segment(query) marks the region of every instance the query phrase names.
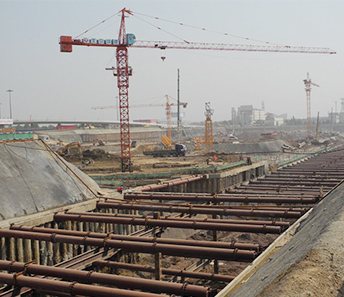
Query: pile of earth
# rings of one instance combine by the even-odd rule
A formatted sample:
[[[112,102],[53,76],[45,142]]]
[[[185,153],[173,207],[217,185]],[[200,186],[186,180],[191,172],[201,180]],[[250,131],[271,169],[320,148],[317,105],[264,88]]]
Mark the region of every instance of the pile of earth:
[[[86,159],[90,159],[97,160],[101,159],[116,160],[120,160],[120,156],[108,153],[101,149],[88,150],[88,149],[83,152],[83,158]]]

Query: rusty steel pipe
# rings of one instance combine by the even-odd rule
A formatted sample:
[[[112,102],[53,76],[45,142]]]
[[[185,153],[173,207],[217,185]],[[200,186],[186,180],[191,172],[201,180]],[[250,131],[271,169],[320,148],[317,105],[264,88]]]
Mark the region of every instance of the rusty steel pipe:
[[[268,220],[270,221],[262,220],[257,220],[235,219],[237,220],[231,219],[214,219],[208,218],[188,217],[161,216],[160,218],[161,220],[178,221],[206,222],[224,224],[230,223],[230,224],[253,225],[262,225],[277,226],[286,227],[291,226],[289,222],[284,221]],[[132,218],[154,219],[154,216],[142,215],[119,214],[115,214],[115,217]],[[98,214],[93,214],[93,216],[102,216],[101,212]],[[307,211],[304,209],[299,211],[300,213],[304,213]],[[104,216],[113,217],[112,215],[106,214],[104,212]],[[288,210],[283,210],[286,211]]]
[[[162,274],[169,275],[179,276],[184,277],[189,277],[193,278],[209,280],[214,281],[229,282],[233,280],[235,276],[224,275],[189,271],[183,270],[162,268]],[[119,262],[107,261],[100,260],[93,262],[93,265],[118,269],[125,269],[134,271],[138,271],[154,273],[154,268],[152,267],[142,265],[123,263]]]
[[[58,280],[59,281],[32,277],[21,275],[0,273],[0,283],[3,283],[14,286],[27,287],[35,289],[39,289],[56,291],[64,293],[68,293],[74,296],[77,295],[97,297],[111,297],[109,296],[118,297],[168,297],[168,295],[164,295],[132,291],[113,288],[96,286],[92,285],[67,282]]]
[[[74,231],[70,230],[59,229],[38,227],[32,227],[15,225],[11,225],[11,230],[18,230],[36,232],[47,233],[54,234],[52,233],[67,235],[84,237],[109,238],[117,240],[133,241],[144,242],[153,242],[168,244],[184,245],[193,246],[205,247],[220,248],[227,248],[247,250],[254,250],[258,252],[261,250],[261,246],[258,244],[254,244],[231,242],[221,242],[193,240],[186,240],[165,238],[151,237],[141,237],[125,235],[110,234],[93,232]]]
[[[184,283],[174,283],[163,281],[152,280],[109,274],[100,273],[92,271],[84,271],[46,266],[29,263],[16,262],[0,260],[0,270],[6,270],[10,272],[20,272],[24,271],[29,274],[41,275],[60,278],[66,280],[71,280],[79,282],[85,282],[90,284],[94,283],[98,284],[114,286],[121,289],[133,289],[156,293],[166,293],[187,296],[208,297],[210,289],[207,287],[192,285]]]
[[[231,224],[252,225],[263,225],[276,226],[287,227],[291,224],[289,222],[272,220],[272,221],[237,219],[238,220],[230,219],[216,219],[206,218],[190,217],[170,216],[166,215],[168,216],[163,216],[158,219],[172,221],[181,221],[204,222],[208,222],[212,223],[225,224],[229,223]],[[155,218],[153,216],[145,215],[118,214],[113,215],[106,213],[72,213],[67,214],[74,214],[79,215],[81,214],[86,215],[90,214],[91,216],[98,217],[108,217],[113,218],[111,217],[131,218],[129,219],[137,218],[141,218],[147,220]],[[296,212],[301,214],[300,215],[306,212],[306,210],[299,210]],[[280,210],[280,212],[291,212],[288,210]],[[252,211],[252,209],[244,209],[247,211]],[[274,210],[269,210],[270,211],[276,211]],[[263,210],[267,212],[267,210]]]
[[[237,205],[225,204],[221,203],[216,205],[212,204],[200,204],[194,203],[196,204],[184,203],[180,204],[152,202],[150,201],[121,201],[120,204],[137,205],[150,205],[155,206],[160,205],[168,207],[172,206],[177,207],[183,206],[184,207],[195,207],[199,208],[220,209],[249,209],[272,210],[278,210],[301,211],[305,211],[309,210],[309,208],[313,206],[313,204],[301,205],[296,204],[288,205],[268,205],[244,204]],[[118,216],[123,214],[116,213],[117,217]],[[112,202],[106,201],[108,204]]]
[[[56,233],[51,234],[32,232],[23,232],[19,230],[0,230],[0,237],[6,237],[23,238],[60,243],[64,243],[113,248],[119,248],[127,252],[137,252],[153,254],[161,252],[162,254],[181,257],[202,258],[243,261],[252,260],[257,256],[257,252],[249,250],[229,249],[204,247],[184,246],[171,244],[151,243],[144,242],[122,241],[106,238],[102,239],[98,238],[73,236],[56,234]]]
[[[198,193],[186,193],[164,192],[153,192],[149,193],[137,192],[129,192],[124,194],[125,197],[135,197],[135,196],[139,198],[144,197],[142,198],[158,197],[163,199],[165,197],[170,197],[193,198],[197,200],[196,198],[220,198],[233,197],[233,194],[227,192],[222,194],[218,194]],[[277,194],[275,193],[271,194],[267,193],[269,194],[262,194],[258,197],[269,197],[274,196],[279,197],[281,196],[291,198],[295,196],[293,195],[285,195]],[[303,197],[311,198],[314,196],[304,194],[298,196]],[[247,197],[256,197],[255,195],[251,194],[252,195],[247,195]],[[240,197],[240,195],[234,195],[234,197]],[[109,198],[104,198],[105,200]]]
[[[95,215],[87,214],[89,215],[73,214],[54,214],[54,221],[71,221],[94,222],[110,223],[125,224],[146,226],[153,227],[171,227],[175,228],[198,229],[208,230],[227,231],[243,232],[260,233],[270,233],[279,234],[282,232],[282,228],[279,226],[251,225],[239,224],[228,224],[212,223],[192,221],[175,221],[163,219],[158,219],[138,218],[134,217],[130,218],[124,217],[107,216]]]
[[[312,195],[316,198],[319,194],[319,189],[307,189],[303,188],[295,189],[280,189],[277,187],[275,188],[266,189],[252,188],[253,189],[248,188],[244,188],[236,190],[230,190],[229,193],[234,194],[238,194],[242,195],[253,194],[257,195],[264,194],[273,194],[277,195],[281,192],[289,195],[293,195],[294,194],[299,196],[302,195]],[[326,187],[322,190],[327,191]]]
[[[247,210],[243,209],[236,209],[218,208],[214,209],[209,207],[210,208],[199,208],[193,205],[187,206],[171,206],[155,205],[157,206],[149,205],[136,205],[120,203],[97,202],[97,207],[100,209],[104,208],[121,209],[134,210],[157,211],[168,212],[172,213],[175,212],[193,214],[207,214],[229,216],[262,217],[283,217],[294,218],[302,216],[302,212],[296,211],[291,211],[269,210],[270,211],[251,209]]]
[[[199,195],[195,196],[187,195],[173,195],[159,194],[155,194],[141,193],[143,194],[135,193],[124,193],[124,199],[129,200],[165,200],[176,201],[209,202],[217,203],[220,202],[231,202],[254,203],[299,203],[303,204],[312,203],[316,203],[317,201],[316,197],[295,198],[277,197],[276,192],[275,193],[275,197],[267,197],[247,196],[249,197],[237,196],[239,195],[233,197],[229,196],[215,196],[205,195],[203,196]]]

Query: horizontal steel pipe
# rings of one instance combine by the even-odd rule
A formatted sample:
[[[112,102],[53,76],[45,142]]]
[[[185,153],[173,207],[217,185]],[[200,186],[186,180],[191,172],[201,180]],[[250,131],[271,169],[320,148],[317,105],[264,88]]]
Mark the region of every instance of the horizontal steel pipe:
[[[277,210],[300,211],[305,211],[309,210],[309,208],[313,206],[313,204],[301,205],[297,204],[287,205],[268,205],[246,204],[234,205],[221,203],[221,204],[191,204],[190,203],[182,204],[163,203],[147,201],[132,201],[128,202],[126,201],[122,201],[118,203],[121,203],[133,205],[151,205],[155,206],[159,205],[171,207],[169,206],[174,206],[181,207],[179,206],[188,207],[206,208],[213,209],[238,209],[271,210]],[[123,215],[118,213],[117,213],[114,215]]]
[[[264,180],[261,180],[257,181],[253,181],[248,185],[271,185],[271,186],[275,185],[279,185],[283,184],[283,186],[307,186],[311,187],[318,186],[327,186],[332,187],[340,182],[321,180],[316,181],[300,180],[279,181]]]
[[[237,209],[217,208],[215,209],[210,207],[208,208],[199,208],[193,205],[187,206],[171,206],[155,205],[157,206],[149,205],[138,205],[118,203],[102,202],[98,202],[96,206],[100,209],[105,208],[119,209],[134,210],[159,211],[172,213],[179,212],[177,213],[198,214],[209,214],[213,215],[234,216],[257,217],[283,217],[296,218],[301,216],[303,212],[296,211],[292,211],[270,210],[270,211],[251,209]]]
[[[64,293],[69,293],[72,295],[77,295],[97,297],[107,297],[111,296],[116,297],[166,297],[169,295],[164,295],[132,291],[106,287],[102,287],[93,285],[81,284],[75,282],[71,283],[71,282],[51,280],[26,276],[22,275],[16,275],[10,274],[0,273],[0,283],[6,284],[14,286],[26,287],[35,289],[39,289],[56,291]]]
[[[291,224],[289,222],[272,220],[273,221],[261,220],[257,220],[235,219],[237,220],[231,219],[212,219],[207,217],[205,218],[197,217],[163,216],[158,219],[172,221],[184,221],[201,222],[205,222],[221,224],[227,224],[254,225],[261,225],[276,226],[287,227]],[[93,216],[104,217],[102,216],[111,217],[132,218],[141,218],[147,220],[155,218],[153,216],[145,215],[118,214],[113,215],[105,213],[94,213],[90,214]],[[298,210],[297,213],[302,214],[307,210]],[[73,214],[81,214],[79,213],[70,213]],[[89,213],[81,213],[86,215]],[[290,210],[284,210],[286,212]]]
[[[174,283],[163,281],[152,280],[109,274],[100,273],[92,271],[84,271],[46,266],[29,263],[16,262],[0,260],[0,270],[6,270],[10,272],[21,272],[25,270],[25,273],[39,275],[61,278],[65,280],[71,280],[79,282],[85,282],[90,284],[97,283],[95,284],[110,285],[122,289],[133,289],[156,293],[166,293],[187,296],[208,297],[210,289],[205,287],[180,283]]]
[[[211,202],[215,203],[222,202],[230,202],[253,203],[300,203],[304,204],[311,203],[316,203],[317,199],[314,197],[308,197],[304,198],[302,197],[298,198],[294,198],[278,197],[275,190],[275,197],[270,197],[248,196],[247,197],[238,195],[233,197],[229,196],[202,196],[180,195],[174,195],[156,194],[152,195],[148,194],[128,193],[124,193],[124,199],[129,200],[161,200],[174,201]],[[241,191],[239,194],[243,192]]]
[[[233,249],[217,248],[203,247],[185,246],[170,244],[139,242],[116,240],[105,238],[104,239],[91,237],[84,237],[55,234],[57,233],[50,234],[34,232],[25,232],[18,230],[0,230],[0,237],[6,237],[23,238],[47,241],[53,242],[93,246],[113,248],[119,248],[127,252],[139,252],[153,254],[160,252],[163,254],[168,255],[183,257],[231,260],[237,260],[242,261],[253,260],[257,255],[256,251]]]
[[[280,189],[276,187],[276,188],[265,189],[251,188],[242,188],[235,190],[230,190],[229,193],[234,194],[239,194],[243,195],[252,194],[256,195],[267,194],[275,194],[284,193],[290,195],[294,195],[292,194],[299,195],[305,195],[303,194],[311,195],[315,197],[319,197],[319,189],[307,189],[303,188],[295,189]],[[323,191],[328,191],[329,189],[324,188]]]
[[[191,221],[175,221],[163,219],[155,219],[139,218],[133,217],[133,218],[109,216],[94,215],[90,214],[86,215],[82,214],[54,214],[54,221],[71,221],[94,222],[110,223],[125,224],[146,226],[153,227],[171,227],[175,228],[198,229],[208,230],[227,231],[241,232],[262,233],[270,233],[279,234],[282,232],[282,228],[279,226],[253,225],[237,224],[228,224],[214,223]]]
[[[235,277],[233,276],[217,274],[204,273],[200,272],[187,271],[183,270],[173,269],[162,268],[162,274],[169,275],[194,278],[198,279],[202,279],[215,281],[228,282],[232,281]],[[123,263],[119,262],[107,261],[95,261],[93,265],[118,269],[125,269],[135,271],[149,272],[154,273],[155,269],[152,267],[142,265]]]
[[[144,197],[142,198],[159,197],[163,198],[166,197],[171,197],[192,198],[218,198],[235,197],[239,197],[242,195],[234,195],[230,193],[211,194],[205,193],[186,193],[164,192],[153,192],[149,193],[135,192],[129,192],[124,194],[124,197],[135,197],[135,196],[139,198]],[[283,195],[274,193],[272,194],[267,193],[269,194],[262,194],[258,197],[269,197],[274,196],[279,197],[281,196],[286,197],[293,198],[296,196],[292,195]],[[302,195],[296,197],[313,198],[313,197],[314,196],[302,194],[304,195]],[[247,197],[256,197],[256,196],[252,194],[253,195],[247,195]],[[103,198],[106,199],[108,198]]]
[[[66,235],[77,236],[86,237],[84,236],[99,238],[108,238],[116,240],[134,241],[143,242],[148,242],[180,245],[195,246],[203,247],[222,248],[227,248],[259,251],[261,250],[260,244],[254,244],[231,242],[222,242],[191,240],[172,239],[168,238],[148,237],[142,237],[123,235],[101,233],[91,232],[86,232],[69,230],[49,228],[21,226],[17,225],[12,225],[10,230],[18,230],[35,232],[48,233],[53,234],[53,233]]]

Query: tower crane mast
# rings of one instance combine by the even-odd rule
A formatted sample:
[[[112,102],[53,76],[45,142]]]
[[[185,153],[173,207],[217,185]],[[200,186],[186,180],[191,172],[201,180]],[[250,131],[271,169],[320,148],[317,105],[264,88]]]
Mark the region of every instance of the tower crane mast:
[[[85,46],[110,47],[116,47],[116,57],[117,67],[114,71],[114,75],[117,76],[117,81],[119,92],[120,123],[121,139],[121,166],[122,172],[128,171],[132,172],[132,166],[130,150],[129,111],[129,98],[128,94],[129,82],[129,75],[131,75],[131,71],[128,64],[128,47],[139,48],[174,49],[211,50],[242,51],[275,52],[298,53],[309,53],[334,54],[335,52],[327,48],[296,47],[288,46],[258,46],[248,45],[226,44],[199,43],[189,42],[173,42],[151,41],[136,41],[135,35],[126,33],[125,19],[126,15],[133,15],[132,11],[123,8],[121,11],[121,20],[118,40],[112,39],[86,39],[74,39],[70,36],[60,36],[60,48],[61,52],[72,52],[72,45]]]
[[[310,78],[309,77],[309,73],[307,73],[307,78],[303,80],[305,85],[306,94],[307,112],[307,134],[310,138],[311,136],[311,100],[310,96],[311,90],[311,85],[315,86],[320,87],[320,86],[312,82]]]
[[[206,102],[208,103],[205,103],[205,114],[206,118],[205,125],[205,136],[206,152],[208,153],[212,151],[213,149],[213,129],[211,116],[213,115],[214,111],[214,110],[210,108],[210,102]]]
[[[169,95],[165,95],[166,99],[166,104],[156,103],[158,104],[141,104],[131,105],[130,109],[131,108],[138,107],[156,107],[165,106],[167,125],[167,136],[171,141],[172,137],[172,125],[171,120],[172,116],[171,107],[174,106],[178,106],[178,103],[170,103],[170,99],[169,101],[170,96]],[[91,109],[95,110],[102,109],[114,109],[118,107],[114,105],[110,105],[108,106],[100,106],[92,107]],[[184,108],[186,108],[188,104],[187,102],[179,102],[179,106],[181,106]]]

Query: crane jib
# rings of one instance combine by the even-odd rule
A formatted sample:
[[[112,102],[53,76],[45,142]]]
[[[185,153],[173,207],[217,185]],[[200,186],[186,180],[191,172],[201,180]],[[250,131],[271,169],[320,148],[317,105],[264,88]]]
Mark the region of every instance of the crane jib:
[[[126,42],[125,46],[136,48],[156,48],[164,50],[167,49],[182,49],[205,50],[243,51],[270,52],[302,53],[332,54],[336,54],[336,52],[328,48],[309,47],[287,46],[256,45],[233,44],[211,43],[182,42],[160,41],[137,41],[135,35],[130,33],[126,35]],[[74,39],[69,36],[61,36],[60,38],[61,52],[72,52],[72,45],[93,46],[116,47],[120,46],[117,39],[101,39],[92,38]]]

